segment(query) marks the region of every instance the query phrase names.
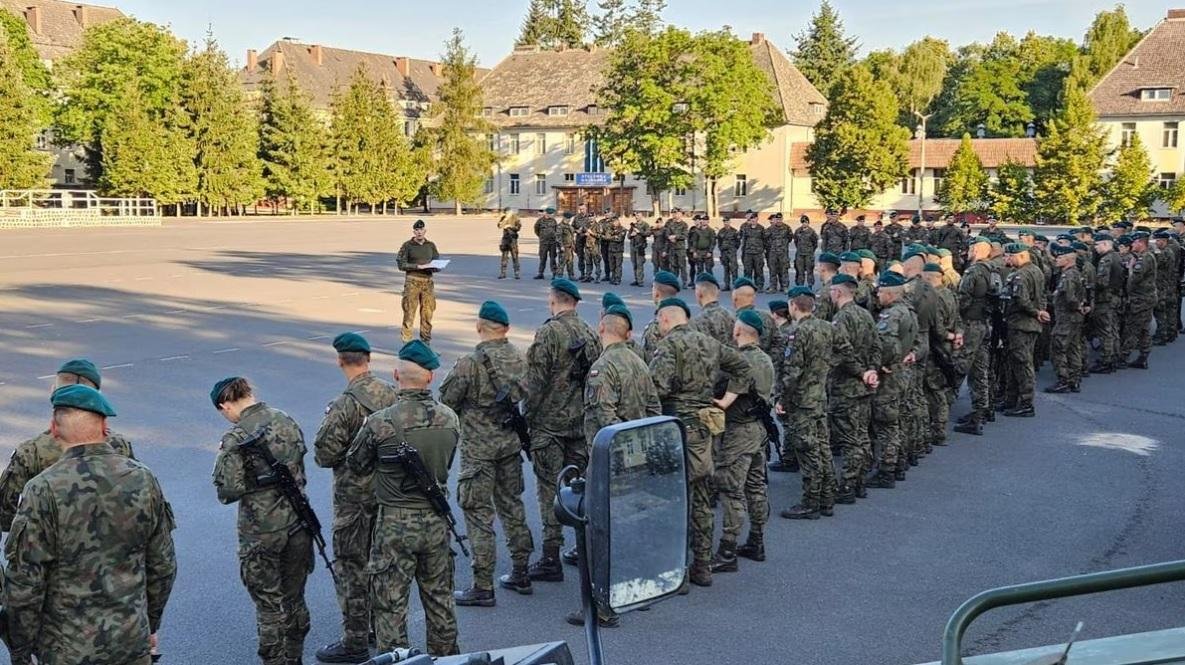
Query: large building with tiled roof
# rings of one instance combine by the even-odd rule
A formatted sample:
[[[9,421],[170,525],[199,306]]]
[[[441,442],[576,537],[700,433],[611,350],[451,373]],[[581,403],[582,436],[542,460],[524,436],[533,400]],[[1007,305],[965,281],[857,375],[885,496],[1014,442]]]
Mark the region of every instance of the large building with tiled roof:
[[[1170,187],[1178,178],[1185,177],[1185,142],[1179,133],[1185,128],[1185,9],[1170,9],[1164,19],[1154,27],[1090,90],[1089,95],[1100,121],[1108,130],[1112,147],[1120,147],[1138,133],[1153,163],[1154,175],[1161,187]],[[1177,211],[1169,211],[1157,204],[1155,215],[1166,216]]]
[[[611,52],[593,46],[555,50],[528,46],[518,47],[481,79],[486,103],[482,114],[497,130],[488,138],[500,159],[486,184],[486,208],[512,207],[534,211],[550,206],[573,210],[581,202],[596,210],[611,208],[621,211],[650,208],[651,200],[644,183],[628,176],[624,183],[611,182],[593,141],[586,136],[588,128],[604,121],[604,110],[599,106],[596,91],[601,87]],[[791,63],[788,58],[759,32],[748,41],[755,63],[770,77],[775,100],[784,120],[763,145],[738,156],[733,173],[717,181],[717,197],[721,214],[751,209],[766,212],[788,212],[790,144],[811,140],[814,125],[824,116],[826,100]],[[704,176],[697,174],[695,186],[665,193],[660,207],[706,210]]]

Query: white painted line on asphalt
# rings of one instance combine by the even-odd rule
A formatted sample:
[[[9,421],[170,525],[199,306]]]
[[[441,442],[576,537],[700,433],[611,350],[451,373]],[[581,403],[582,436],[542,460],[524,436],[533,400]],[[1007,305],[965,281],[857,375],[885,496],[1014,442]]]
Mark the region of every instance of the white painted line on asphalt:
[[[88,319],[79,321],[79,323],[88,323],[95,322],[103,320],[102,318],[90,318],[92,319]]]
[[[131,367],[135,364],[131,363],[121,363],[123,364],[118,364],[105,366],[100,369],[105,370],[124,368]]]
[[[318,335],[305,338],[310,341],[318,340],[323,339],[328,339],[332,337],[331,335]]]
[[[177,314],[184,313],[188,310],[184,309],[176,309],[174,310],[170,310],[163,313],[167,314]]]
[[[160,358],[159,361],[164,362],[187,359],[190,357],[187,355],[177,355],[173,356],[169,356]]]
[[[356,311],[367,313],[381,313],[386,311],[382,309],[368,308],[360,308]]]
[[[134,278],[134,281],[149,281],[155,278],[148,276],[141,276],[143,277],[138,277]]]
[[[41,324],[35,324],[26,326],[27,329],[33,329],[50,327],[55,324],[49,323],[43,323]]]
[[[271,347],[290,343],[290,340],[282,340],[280,341],[271,342],[263,344],[264,347]]]
[[[51,375],[39,376],[36,378],[39,380],[43,380],[53,378],[57,375],[55,374],[49,374]]]
[[[370,332],[370,329],[363,329],[355,331],[358,334],[364,334]]]
[[[212,352],[214,354],[223,354],[227,353],[236,352],[240,350],[240,349],[236,347],[230,348],[217,350]]]
[[[180,278],[184,276],[183,274],[173,274],[168,276],[170,277],[168,278],[173,279]]]

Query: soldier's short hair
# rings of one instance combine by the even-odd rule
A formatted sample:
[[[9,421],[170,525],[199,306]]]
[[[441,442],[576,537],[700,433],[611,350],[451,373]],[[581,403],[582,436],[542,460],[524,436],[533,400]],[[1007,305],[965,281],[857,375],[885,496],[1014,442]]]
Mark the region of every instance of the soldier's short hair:
[[[812,311],[815,305],[815,299],[811,296],[803,295],[793,297],[789,301],[790,305],[800,311],[808,312]]]
[[[558,289],[552,289],[552,292],[558,301],[562,304],[569,306],[577,306],[578,300],[567,293]]]
[[[660,295],[663,298],[674,297],[678,295],[679,291],[677,288],[669,285],[656,282],[653,287]]]
[[[245,377],[237,377],[222,388],[217,397],[217,403],[222,404],[231,402],[235,402],[253,395],[253,389]]]
[[[344,365],[351,366],[357,366],[369,363],[371,356],[370,352],[356,351],[338,352],[339,359]]]

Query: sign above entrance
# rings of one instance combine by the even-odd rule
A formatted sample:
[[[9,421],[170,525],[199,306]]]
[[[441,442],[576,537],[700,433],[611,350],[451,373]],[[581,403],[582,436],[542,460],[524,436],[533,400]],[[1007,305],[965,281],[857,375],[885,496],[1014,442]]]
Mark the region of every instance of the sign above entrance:
[[[613,185],[613,175],[609,173],[599,172],[591,172],[587,173],[579,173],[575,174],[575,185],[581,187],[607,187]]]

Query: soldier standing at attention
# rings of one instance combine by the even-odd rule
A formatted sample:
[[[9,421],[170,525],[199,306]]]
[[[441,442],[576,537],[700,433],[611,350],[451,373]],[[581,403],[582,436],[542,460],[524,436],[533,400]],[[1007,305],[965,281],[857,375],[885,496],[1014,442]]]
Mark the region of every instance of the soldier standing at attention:
[[[981,234],[972,242],[968,252],[970,262],[957,287],[958,304],[964,331],[964,351],[969,369],[967,379],[971,397],[972,411],[955,426],[954,431],[974,435],[982,435],[983,425],[989,418],[991,402],[989,343],[991,299],[999,296],[1000,279],[995,276],[990,264],[991,242]]]
[[[836,491],[836,481],[827,428],[827,384],[834,343],[833,325],[812,316],[815,297],[809,286],[797,286],[789,291],[790,316],[794,322],[788,336],[778,375],[780,380],[776,411],[787,415],[802,476],[802,498],[799,504],[781,512],[783,519],[811,519],[832,515]]]
[[[946,429],[949,422],[950,404],[953,400],[953,388],[957,387],[954,378],[958,371],[956,364],[956,354],[963,344],[963,335],[958,322],[958,306],[954,293],[943,285],[943,272],[940,264],[928,263],[924,266],[923,277],[936,295],[934,335],[931,340],[931,350],[925,369],[922,387],[927,410],[929,429],[923,433],[924,451],[928,455],[934,446],[946,446]]]
[[[600,340],[575,310],[582,296],[575,284],[564,278],[551,281],[548,302],[551,318],[537,329],[533,342],[527,352],[528,370],[528,393],[525,412],[531,435],[531,454],[537,481],[537,491],[543,529],[542,556],[528,568],[530,580],[556,582],[564,580],[559,554],[563,541],[562,528],[554,514],[555,482],[561,470],[568,465],[575,465],[582,470],[586,467],[589,453],[583,430],[583,396],[589,368],[601,354]]]
[[[37,436],[18,444],[0,478],[0,531],[10,531],[24,487],[30,480],[50,467],[61,458],[62,450],[49,429]],[[89,360],[80,358],[70,360],[61,365],[56,373],[53,389],[76,384],[83,385],[99,390],[101,383],[100,370]],[[134,459],[132,444],[123,436],[114,432],[106,434],[106,443],[118,454]]]
[[[690,274],[695,275],[702,273],[712,273],[714,269],[713,249],[716,243],[716,233],[708,224],[708,215],[697,215],[695,219],[696,225],[689,231],[688,246],[691,257]]]
[[[966,233],[959,227],[955,225],[954,217],[949,214],[944,214],[944,225],[935,231],[936,241],[932,244],[949,251],[953,262],[953,267],[957,270],[962,268],[963,256],[966,250],[967,242]]]
[[[346,462],[346,453],[368,416],[389,406],[396,400],[397,392],[394,386],[374,376],[370,370],[371,349],[367,339],[351,332],[338,335],[333,341],[339,367],[348,382],[345,391],[328,404],[314,440],[314,459],[318,466],[333,469],[333,527],[332,532],[338,600],[343,616],[343,636],[339,641],[319,649],[316,654],[318,661],[330,663],[361,663],[369,658],[368,642],[371,620],[369,581],[366,569],[377,512],[373,474],[357,474]]]
[[[894,259],[901,257],[905,228],[898,219],[897,211],[893,210],[889,210],[884,213],[882,219],[885,223],[885,231],[891,240],[893,249],[891,256]],[[887,266],[881,266],[882,270]]]
[[[872,396],[878,384],[877,370],[881,360],[880,342],[872,315],[854,301],[858,280],[851,275],[841,274],[832,279],[830,287],[831,297],[837,309],[833,319],[833,364],[830,377],[830,405],[829,422],[833,436],[843,453],[843,471],[836,499],[836,503],[851,504],[866,496],[865,476],[872,466],[873,452],[869,431],[872,409]]]
[[[1043,324],[1050,322],[1050,316],[1046,309],[1045,277],[1040,268],[1033,264],[1029,258],[1029,245],[1013,243],[1005,247],[1008,264],[1013,270],[1009,276],[1006,288],[1010,294],[1005,313],[1007,328],[1006,352],[1008,365],[1004,416],[1034,417],[1033,396],[1035,379],[1034,348]]]
[[[553,279],[558,273],[558,255],[557,222],[554,216],[556,211],[554,207],[547,207],[542,215],[536,219],[534,226],[534,233],[538,239],[539,263],[539,268],[535,279],[543,279],[545,270],[550,262]]]
[[[608,257],[608,262],[606,266],[606,271],[609,282],[613,285],[620,285],[622,279],[624,254],[627,231],[620,216],[614,215],[608,221],[606,233],[606,242]]]
[[[62,449],[60,460],[26,484],[5,550],[8,566],[3,576],[10,652],[14,665],[28,665],[35,656],[39,664],[52,665],[82,663],[121,663],[140,665],[150,663],[157,646],[157,633],[175,579],[176,563],[172,533],[175,527],[172,510],[151,470],[107,444],[107,418],[115,416],[115,410],[97,390],[85,385],[67,385],[55,390],[50,400],[54,410],[49,430]]]
[[[732,401],[716,400],[716,405],[725,411],[725,430],[715,463],[713,484],[720,493],[723,512],[721,541],[711,564],[712,573],[738,571],[737,555],[756,561],[764,561],[763,530],[769,513],[765,467],[766,463],[764,446],[768,436],[755,406],[759,399],[767,409],[772,402],[775,373],[772,361],[758,346],[757,341],[764,324],[756,312],[747,311],[734,323],[733,343],[749,365],[750,379],[742,392]],[[737,542],[747,514],[749,522],[747,541],[738,549]]]
[[[497,550],[494,526],[495,513],[502,524],[513,562],[512,572],[499,580],[501,587],[526,595],[533,592],[527,570],[534,543],[527,524],[522,496],[523,476],[520,441],[512,428],[507,425],[508,412],[527,396],[527,360],[508,339],[510,320],[507,311],[495,301],[485,301],[479,309],[476,328],[480,342],[473,353],[460,358],[441,384],[439,400],[456,412],[461,423],[460,468],[457,485],[458,503],[464,513],[466,529],[473,546],[473,588],[454,592],[456,605],[492,607],[496,604],[493,581]]]
[[[1177,319],[1175,315],[1174,302],[1180,302],[1176,292],[1180,279],[1178,265],[1180,258],[1179,246],[1172,240],[1169,231],[1162,229],[1152,234],[1156,244],[1157,282],[1158,301],[1154,309],[1154,316],[1156,324],[1156,332],[1152,342],[1158,346],[1166,345],[1177,332]]]
[[[879,453],[876,478],[868,482],[868,487],[889,489],[895,487],[897,468],[905,463],[900,419],[905,415],[903,403],[909,388],[909,373],[906,368],[907,361],[911,362],[918,329],[917,319],[904,297],[906,278],[899,273],[887,270],[878,277],[877,295],[881,310],[877,320],[877,329],[881,351],[878,386],[873,398],[870,434],[875,448]]]
[[[822,226],[820,235],[822,251],[840,254],[847,250],[848,234],[847,228],[839,219],[840,212],[833,208],[827,208],[825,212],[825,220]]]
[[[869,244],[871,250],[876,257],[878,267],[887,267],[889,261],[899,256],[899,252],[895,252],[893,239],[885,230],[882,222],[879,220],[873,224],[873,232],[870,237]]]
[[[810,218],[805,214],[800,217],[800,227],[794,232],[795,252],[794,264],[795,268],[795,285],[814,285],[815,254],[819,244],[819,236],[810,226]]]
[[[575,248],[575,231],[572,225],[573,213],[565,211],[557,227],[557,241],[559,248],[559,273],[571,279],[575,278],[574,254]]]
[[[669,242],[668,248],[670,259],[669,270],[679,276],[682,283],[687,283],[689,278],[687,260],[688,225],[684,218],[684,214],[680,208],[674,208],[673,217],[667,222],[664,231]]]
[[[714,517],[710,503],[710,480],[714,470],[712,455],[712,439],[725,431],[724,414],[712,399],[718,373],[709,370],[716,367],[727,376],[728,386],[722,400],[729,404],[750,381],[750,366],[736,349],[720,343],[688,326],[691,311],[680,298],[667,298],[659,303],[656,314],[661,338],[649,367],[665,415],[678,417],[685,427],[688,488],[691,500],[691,547],[693,558],[689,573],[690,583],[700,586],[710,586]]]
[[[722,220],[722,228],[716,232],[716,241],[720,254],[720,258],[723,270],[723,291],[729,291],[731,283],[737,278],[737,253],[741,242],[739,232],[731,226],[731,218],[726,216]]]
[[[791,229],[785,224],[781,213],[775,213],[770,216],[770,223],[765,232],[767,255],[767,262],[769,266],[770,280],[769,293],[780,293],[790,287],[789,280],[790,261],[789,250],[790,244],[793,238]]]
[[[732,304],[737,315],[746,310],[754,310],[761,318],[764,325],[760,335],[759,343],[763,351],[773,359],[781,358],[785,342],[770,314],[755,307],[755,302],[757,290],[755,284],[749,279],[743,277],[738,279],[733,283]]]
[[[611,281],[612,277],[612,261],[610,249],[612,230],[616,223],[617,216],[610,210],[604,210],[604,216],[599,219],[597,223],[597,231],[599,242],[598,246],[601,258],[601,262],[604,267],[604,281]]]
[[[434,657],[459,653],[453,589],[454,566],[448,522],[434,508],[401,463],[383,461],[405,443],[416,449],[431,480],[447,495],[447,477],[460,437],[460,421],[451,408],[433,399],[429,387],[439,363],[438,356],[427,346],[415,340],[401,347],[395,378],[400,386],[396,403],[368,417],[346,456],[349,464],[356,472],[367,473],[377,470],[374,487],[379,508],[368,566],[377,645],[380,652],[409,647],[406,619],[412,580],[417,584],[425,616],[427,652]]]
[[[720,286],[714,275],[708,271],[697,275],[695,283],[695,291],[696,299],[701,309],[700,313],[693,317],[689,323],[692,328],[711,337],[721,343],[727,345],[734,344],[733,331],[735,319],[732,313],[722,307],[719,303]]]
[[[916,214],[911,218],[911,226],[904,230],[903,241],[913,244],[926,243],[928,234],[928,230],[921,223],[922,219],[920,215]]]
[[[1146,370],[1151,346],[1150,327],[1155,306],[1158,301],[1157,282],[1158,263],[1148,248],[1149,233],[1142,231],[1131,233],[1131,252],[1128,258],[1127,305],[1123,323],[1123,339],[1118,368],[1133,367]],[[1139,355],[1134,362],[1128,363],[1131,351],[1138,351]]]
[[[1114,251],[1114,242],[1110,234],[1099,233],[1094,236],[1094,246],[1097,257],[1094,303],[1089,315],[1089,326],[1093,335],[1099,339],[1100,344],[1098,361],[1088,369],[1092,373],[1108,374],[1113,372],[1118,359],[1120,342],[1118,317],[1122,309],[1122,298],[1127,278],[1126,269],[1122,260],[1118,253]]]
[[[603,220],[590,218],[588,230],[585,237],[586,257],[589,267],[589,273],[583,281],[588,282],[601,282],[602,273],[603,255],[601,251],[601,241],[603,234]]]
[[[420,316],[420,339],[426,344],[430,343],[432,327],[432,318],[436,305],[432,273],[436,270],[428,267],[429,262],[441,258],[434,243],[426,238],[426,226],[423,220],[417,220],[413,225],[413,238],[405,242],[400,249],[397,258],[398,268],[406,273],[401,303],[403,315],[402,324],[402,339],[406,342],[411,340],[417,311]]]
[[[1057,383],[1046,388],[1045,392],[1052,393],[1078,392],[1083,365],[1081,336],[1083,332],[1084,317],[1087,301],[1086,285],[1077,265],[1077,252],[1070,246],[1054,245],[1051,250],[1059,276],[1056,289],[1052,295],[1053,318],[1051,358],[1057,378]]]
[[[602,297],[601,317],[603,317],[608,311],[610,307],[616,305],[628,312],[628,308],[622,298],[613,292],[606,292]],[[645,356],[642,348],[632,336],[632,316],[630,322],[630,327],[627,331],[625,342],[626,346],[645,362]]]
[[[287,665],[302,661],[305,638],[311,626],[304,595],[306,578],[313,568],[313,548],[310,534],[299,526],[295,512],[276,485],[276,478],[257,454],[241,449],[239,445],[257,433],[264,432],[262,443],[278,462],[286,465],[302,491],[305,484],[303,458],[306,451],[303,434],[295,421],[285,413],[256,400],[253,390],[244,377],[230,377],[217,382],[209,394],[213,405],[233,426],[222,438],[213,473],[213,481],[219,501],[224,504],[238,503],[239,559],[242,579],[256,607],[259,642],[258,653],[264,665]]]
[[[848,241],[848,251],[857,251],[870,248],[871,240],[871,233],[868,227],[865,223],[866,219],[866,215],[862,214],[856,217],[854,226],[849,230]]]
[[[508,261],[512,260],[515,279],[520,279],[520,269],[518,239],[522,224],[515,210],[505,207],[497,225],[498,229],[502,231],[502,235],[499,247],[501,254],[500,272],[499,279],[506,278],[507,267]]]
[[[764,283],[765,237],[765,230],[758,221],[756,213],[749,211],[746,215],[746,220],[739,229],[744,276],[754,284],[755,288],[760,290]]]
[[[668,298],[676,297],[681,289],[681,284],[677,276],[667,271],[659,271],[654,277],[651,294],[653,302],[656,308],[658,303]],[[652,360],[661,336],[657,319],[653,317],[643,329],[642,336],[643,360],[648,363]]]
[[[630,226],[627,236],[629,240],[631,262],[634,273],[634,281],[629,285],[634,286],[643,286],[645,279],[645,264],[648,239],[651,234],[651,227],[640,212],[635,212],[633,221]]]
[[[579,266],[579,281],[586,281],[590,268],[590,264],[587,254],[587,236],[591,221],[587,213],[587,208],[585,204],[580,204],[576,215],[573,220],[574,240],[574,248]]]
[[[653,244],[652,255],[653,271],[656,275],[659,271],[664,271],[668,270],[669,262],[668,252],[669,242],[665,230],[666,221],[660,216],[657,217],[652,230]]]

